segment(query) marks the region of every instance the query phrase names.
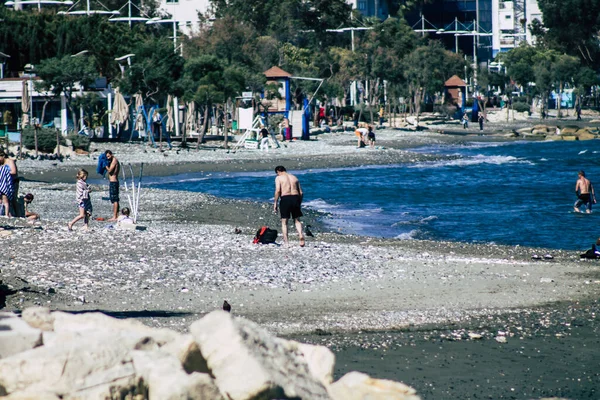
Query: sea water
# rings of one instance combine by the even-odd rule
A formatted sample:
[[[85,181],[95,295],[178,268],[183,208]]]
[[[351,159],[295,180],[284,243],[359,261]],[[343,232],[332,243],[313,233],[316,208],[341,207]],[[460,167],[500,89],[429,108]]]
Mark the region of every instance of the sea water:
[[[387,238],[445,240],[473,243],[490,243],[562,249],[588,249],[600,234],[600,202],[592,215],[573,213],[577,172],[584,169],[587,177],[600,188],[600,147],[596,141],[562,142],[474,142],[452,145],[440,145],[415,148],[416,152],[448,156],[439,161],[386,165],[375,165],[345,168],[315,169],[289,171],[298,176],[305,194],[303,206],[325,213],[322,222],[331,229],[343,233]],[[270,202],[274,199],[274,171],[245,173],[198,173],[150,179],[153,187],[208,193],[221,197]]]

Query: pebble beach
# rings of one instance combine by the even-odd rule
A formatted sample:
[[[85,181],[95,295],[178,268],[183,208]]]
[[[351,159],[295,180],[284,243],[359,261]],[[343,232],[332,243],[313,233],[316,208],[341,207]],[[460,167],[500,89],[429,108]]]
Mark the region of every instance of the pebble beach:
[[[138,230],[118,229],[107,221],[91,220],[89,231],[83,231],[81,223],[70,233],[65,224],[76,215],[74,174],[82,166],[90,171],[94,217],[109,218],[108,183],[95,174],[97,155],[109,148],[124,166],[131,165],[136,176],[143,162],[145,176],[172,175],[189,172],[271,171],[277,165],[285,165],[288,170],[413,162],[438,157],[409,151],[417,146],[479,140],[501,141],[514,140],[503,133],[488,132],[482,137],[477,130],[463,135],[387,129],[377,131],[377,148],[357,150],[353,132],[325,134],[308,141],[280,142],[281,148],[266,152],[246,149],[222,149],[217,141],[200,148],[161,150],[138,143],[92,143],[90,155],[73,155],[62,161],[24,159],[18,163],[22,178],[20,194],[31,192],[36,196],[31,210],[41,214],[41,221],[31,225],[20,219],[0,219],[1,278],[6,311],[18,311],[36,305],[77,313],[96,310],[121,318],[135,318],[148,325],[186,332],[190,323],[230,302],[233,314],[255,321],[275,334],[296,337],[339,350],[342,362],[366,356],[355,349],[378,349],[373,359],[382,361],[372,374],[402,380],[402,375],[385,376],[391,366],[383,360],[382,347],[419,360],[418,350],[398,349],[398,337],[377,332],[405,332],[406,346],[422,349],[439,341],[488,340],[497,345],[517,324],[527,325],[528,315],[560,303],[559,317],[549,312],[548,320],[563,321],[566,314],[596,299],[600,288],[600,267],[596,262],[579,260],[579,252],[486,244],[387,239],[337,234],[320,226],[317,212],[308,212],[304,221],[316,228],[302,249],[292,229],[290,245],[282,245],[281,235],[275,245],[253,245],[252,238],[261,224],[281,229],[271,203],[230,200],[199,193],[161,190],[142,186]],[[414,371],[406,375],[426,398],[468,398],[472,392],[447,390],[448,397],[440,396]],[[485,395],[506,392],[502,384],[494,390],[482,391]],[[532,260],[532,254],[551,255],[552,259]],[[122,182],[121,205],[128,205]]]
[[[334,133],[306,142],[281,143],[282,147],[268,152],[242,149],[235,151],[217,148],[158,150],[142,144],[91,144],[96,151],[61,162],[28,160],[19,161],[22,194],[31,192],[37,197],[31,209],[41,214],[41,221],[33,226],[17,219],[3,219],[2,246],[4,256],[0,264],[3,280],[15,293],[7,297],[7,309],[13,310],[36,304],[56,309],[77,310],[95,309],[145,318],[149,324],[185,329],[186,314],[195,318],[220,307],[225,298],[231,303],[235,312],[267,326],[278,334],[310,332],[319,329],[329,331],[387,330],[417,324],[445,322],[524,308],[551,302],[583,299],[596,294],[600,282],[586,277],[599,269],[595,264],[581,262],[576,252],[554,251],[552,261],[531,261],[532,248],[370,238],[319,231],[300,249],[293,231],[290,245],[254,245],[251,241],[259,225],[280,226],[268,203],[227,200],[196,193],[168,191],[142,187],[138,230],[119,230],[106,221],[92,221],[88,233],[76,225],[74,232],[67,232],[66,224],[75,214],[73,177],[80,166],[95,172],[95,157],[109,147],[124,165],[131,164],[136,172],[143,161],[146,174],[169,174],[185,171],[207,171],[269,170],[279,164],[297,168],[405,162],[428,156],[406,150],[417,145],[468,139],[427,132],[379,130],[377,149],[355,149],[352,133]],[[107,181],[93,185],[94,217],[110,217]],[[318,227],[318,215],[308,213],[308,222]],[[126,192],[122,189],[122,206],[126,205]]]

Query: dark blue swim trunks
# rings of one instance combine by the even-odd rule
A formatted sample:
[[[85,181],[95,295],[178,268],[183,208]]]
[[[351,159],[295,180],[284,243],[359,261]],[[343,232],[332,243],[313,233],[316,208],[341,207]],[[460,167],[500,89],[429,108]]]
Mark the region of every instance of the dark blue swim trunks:
[[[116,203],[120,201],[119,198],[119,182],[109,182],[109,196],[111,203]]]

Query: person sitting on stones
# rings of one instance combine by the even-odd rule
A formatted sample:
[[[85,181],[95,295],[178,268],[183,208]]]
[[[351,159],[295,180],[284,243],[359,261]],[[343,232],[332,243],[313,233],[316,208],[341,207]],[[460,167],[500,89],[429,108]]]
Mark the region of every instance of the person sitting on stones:
[[[40,218],[39,214],[29,211],[28,207],[34,199],[34,195],[31,193],[27,193],[23,198],[23,216],[29,221],[27,222],[32,222],[37,220]]]
[[[130,217],[130,210],[128,207],[124,207],[121,211],[121,215],[118,217],[117,222],[117,226],[133,225],[135,224],[134,220]]]

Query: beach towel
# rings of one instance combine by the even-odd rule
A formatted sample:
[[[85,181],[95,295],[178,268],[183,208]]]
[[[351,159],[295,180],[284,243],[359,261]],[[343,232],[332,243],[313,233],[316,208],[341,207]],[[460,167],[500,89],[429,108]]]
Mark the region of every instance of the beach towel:
[[[10,167],[5,164],[0,167],[0,194],[6,195],[10,201],[12,200],[14,193],[14,185],[12,177],[10,173]]]
[[[98,157],[97,173],[103,176],[104,177],[106,173],[107,172],[106,167],[110,165],[110,163],[107,158],[105,153],[103,153]]]

